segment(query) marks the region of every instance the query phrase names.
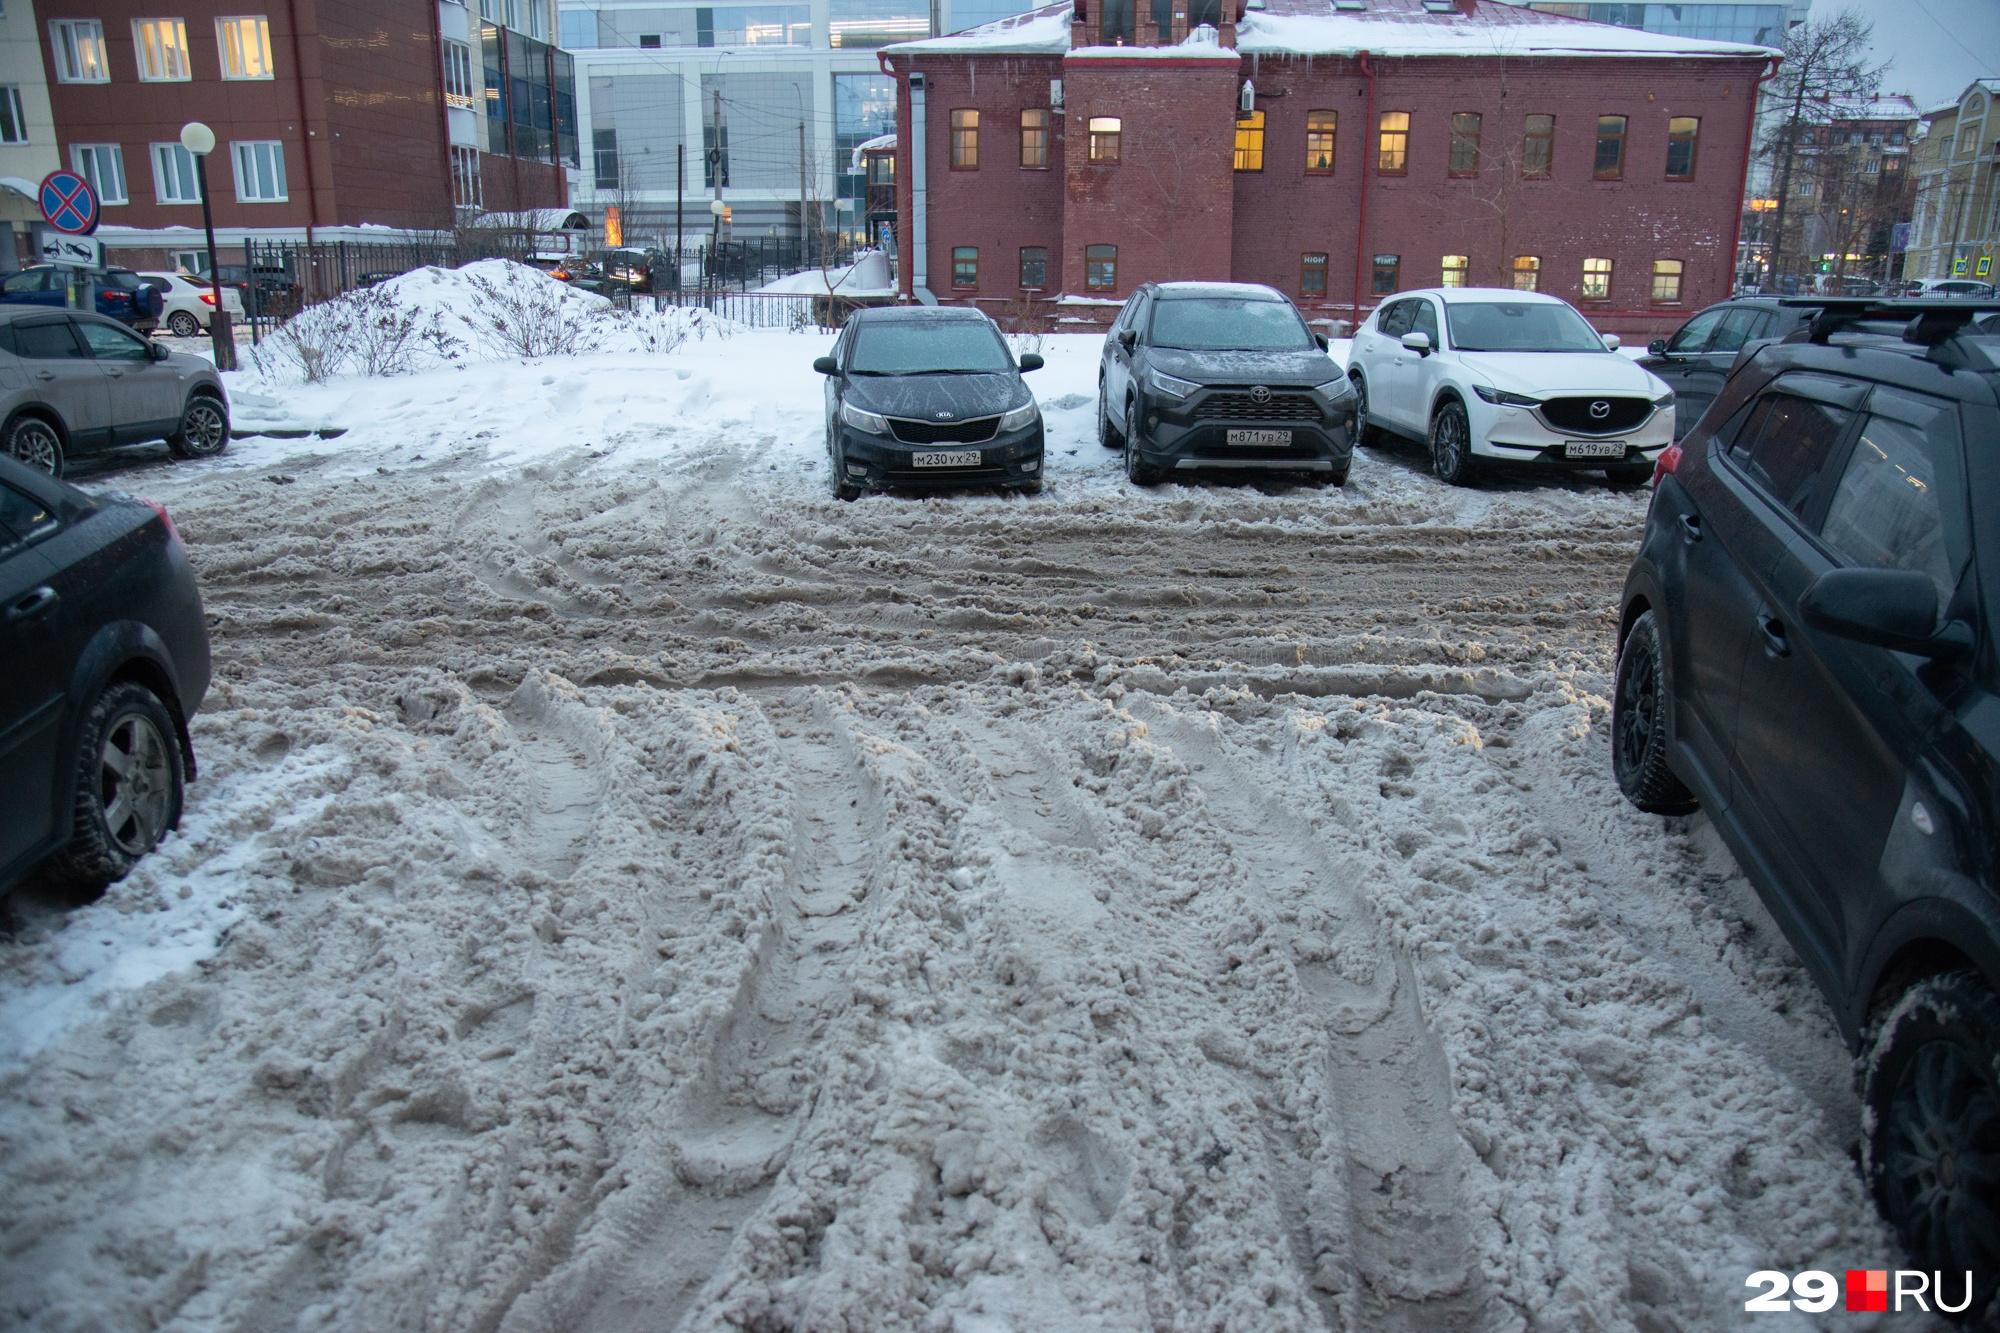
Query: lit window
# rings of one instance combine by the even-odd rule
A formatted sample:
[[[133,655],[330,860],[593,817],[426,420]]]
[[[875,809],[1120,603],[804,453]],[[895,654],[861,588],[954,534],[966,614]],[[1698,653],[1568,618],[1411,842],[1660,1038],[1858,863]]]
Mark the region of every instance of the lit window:
[[[216,22],[223,77],[230,80],[267,80],[275,77],[268,21],[264,16],[219,17]]]
[[[1514,258],[1512,268],[1512,285],[1515,290],[1532,292],[1538,290],[1540,259],[1534,256],[1521,255]]]
[[[1377,254],[1373,256],[1372,277],[1372,292],[1376,294],[1388,294],[1399,290],[1400,266],[1400,256],[1393,254]]]
[[[150,146],[156,189],[156,201],[161,204],[199,204],[200,198],[193,156],[180,143],[155,143]]]
[[[1108,244],[1086,246],[1086,287],[1093,290],[1112,290],[1116,288],[1116,266],[1117,246]]]
[[[0,86],[0,143],[20,144],[28,141],[24,110],[18,87],[13,85]]]
[[[1379,130],[1378,174],[1406,174],[1410,116],[1405,112],[1385,112],[1380,115]]]
[[[1088,124],[1088,160],[1094,164],[1117,164],[1121,159],[1122,121],[1115,117],[1090,117]]]
[[[1044,247],[1023,247],[1020,252],[1020,286],[1025,289],[1040,290],[1047,287],[1048,250]]]
[[[474,104],[471,57],[469,44],[445,38],[443,42],[443,64],[445,99],[449,107],[471,110]]]
[[[1307,113],[1307,174],[1333,174],[1335,163],[1337,112],[1330,110],[1312,110]]]
[[[1480,141],[1483,118],[1480,113],[1454,113],[1451,118],[1451,135],[1448,172],[1451,176],[1460,177],[1477,176],[1480,163]]]
[[[1622,179],[1627,117],[1606,114],[1599,117],[1594,160],[1594,175],[1596,179]]]
[[[1467,285],[1469,269],[1469,257],[1464,255],[1444,255],[1442,261],[1442,276],[1441,285],[1448,288],[1462,288]]]
[[[1265,112],[1252,110],[1247,116],[1239,114],[1236,122],[1234,152],[1234,170],[1239,171],[1261,171],[1263,167],[1265,125]]]
[[[1607,258],[1585,258],[1583,265],[1583,274],[1581,288],[1581,298],[1587,300],[1609,300],[1613,262]]]
[[[129,202],[122,162],[122,148],[116,144],[78,144],[71,147],[72,169],[88,181],[104,205],[122,205]]]
[[[1050,113],[1047,109],[1025,109],[1020,114],[1020,166],[1029,169],[1045,169],[1048,165],[1048,149]]]
[[[978,137],[979,115],[977,110],[961,109],[950,111],[951,143],[951,168],[957,170],[976,169],[978,165]]]
[[[1696,162],[1696,149],[1700,122],[1698,118],[1688,117],[1670,118],[1668,144],[1666,177],[1672,180],[1689,180],[1694,178]]]
[[[1522,175],[1527,178],[1546,178],[1552,174],[1553,140],[1555,119],[1553,115],[1534,114],[1526,116],[1522,169]]]
[[[1653,268],[1651,299],[1656,302],[1678,302],[1681,298],[1681,287],[1684,263],[1676,259],[1663,259],[1655,261]]]
[[[1316,252],[1302,255],[1300,290],[1302,295],[1325,295],[1327,288],[1328,255]]]
[[[954,287],[968,288],[977,286],[978,276],[978,251],[976,247],[954,247],[952,254],[952,281]]]
[[[140,79],[147,82],[188,81],[191,77],[185,21],[178,18],[133,20],[132,25]]]
[[[232,158],[235,169],[236,196],[240,202],[276,202],[288,199],[282,143],[277,141],[232,142]]]
[[[108,61],[101,21],[91,20],[55,20],[50,23],[51,43],[58,83],[104,83],[109,81]]]

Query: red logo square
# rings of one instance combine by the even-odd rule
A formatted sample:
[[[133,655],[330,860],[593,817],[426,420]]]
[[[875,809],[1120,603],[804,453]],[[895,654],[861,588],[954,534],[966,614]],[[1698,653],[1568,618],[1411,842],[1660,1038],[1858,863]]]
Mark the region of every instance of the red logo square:
[[[1846,1310],[1852,1312],[1886,1312],[1888,1299],[1888,1272],[1884,1270],[1846,1270]]]

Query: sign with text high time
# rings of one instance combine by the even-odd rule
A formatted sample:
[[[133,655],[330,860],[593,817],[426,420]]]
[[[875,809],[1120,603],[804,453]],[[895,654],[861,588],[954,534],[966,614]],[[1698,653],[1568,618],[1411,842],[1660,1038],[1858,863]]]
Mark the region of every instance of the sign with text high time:
[[[86,236],[96,231],[101,215],[100,203],[97,193],[87,180],[76,172],[59,169],[48,174],[40,184],[39,201],[48,224],[58,231],[72,235]]]

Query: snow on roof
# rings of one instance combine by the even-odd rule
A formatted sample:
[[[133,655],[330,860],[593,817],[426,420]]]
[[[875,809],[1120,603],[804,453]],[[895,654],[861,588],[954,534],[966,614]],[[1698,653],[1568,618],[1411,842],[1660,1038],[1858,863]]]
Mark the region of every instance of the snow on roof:
[[[1115,59],[1214,59],[1234,61],[1240,58],[1237,49],[1221,46],[1216,28],[1203,24],[1194,29],[1181,43],[1162,46],[1144,46],[1122,45],[1085,47],[1072,49],[1066,59],[1110,58]]]
[[[1912,99],[1902,94],[1886,94],[1872,98],[1836,98],[1827,103],[1810,106],[1807,113],[1809,118],[1822,123],[1833,121],[1906,121],[1918,119],[1922,114]]]
[[[893,44],[883,49],[892,54],[1061,54],[1069,50],[1072,3],[1063,1],[950,35]]]
[[[852,150],[850,171],[857,172],[862,171],[864,164],[864,155],[870,152],[896,148],[897,142],[897,134],[889,133],[872,138],[859,144]]]
[[[554,232],[570,230],[591,230],[593,225],[586,215],[575,210],[560,208],[537,208],[518,211],[500,211],[485,213],[472,221],[471,226],[483,228],[518,229],[536,232]]]

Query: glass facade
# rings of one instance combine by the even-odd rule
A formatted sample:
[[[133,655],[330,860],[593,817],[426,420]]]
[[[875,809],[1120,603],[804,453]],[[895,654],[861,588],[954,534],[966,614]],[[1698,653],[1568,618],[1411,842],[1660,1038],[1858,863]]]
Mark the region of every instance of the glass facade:
[[[1782,47],[1787,29],[1785,5],[1721,3],[1573,3],[1566,0],[1531,0],[1530,9],[1668,35]]]
[[[930,32],[929,7],[906,0],[831,0],[829,34],[830,45],[837,49],[872,49],[896,42],[927,37]]]
[[[853,167],[853,151],[863,142],[896,131],[896,82],[892,77],[880,74],[834,74],[834,154],[835,192],[843,216],[858,209],[866,188],[863,174]]]
[[[542,162],[580,165],[576,112],[573,58],[566,52],[511,29],[488,23],[481,25],[481,54],[484,78],[489,151]]]

